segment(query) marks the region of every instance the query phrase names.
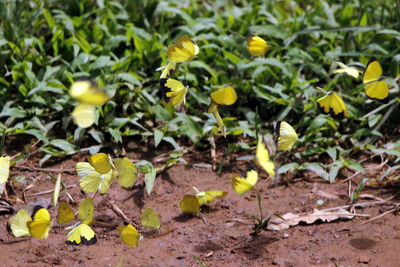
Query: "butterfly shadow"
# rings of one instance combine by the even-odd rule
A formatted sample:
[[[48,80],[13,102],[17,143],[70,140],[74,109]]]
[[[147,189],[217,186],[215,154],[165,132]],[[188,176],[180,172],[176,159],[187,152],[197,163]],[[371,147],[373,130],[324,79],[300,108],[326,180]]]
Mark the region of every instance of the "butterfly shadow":
[[[264,257],[264,253],[268,251],[265,247],[277,241],[279,241],[279,239],[275,237],[270,237],[263,235],[256,235],[245,239],[245,241],[238,247],[234,249],[233,248],[233,252],[236,252],[242,255],[249,260],[253,260],[257,259],[262,258]]]
[[[174,221],[179,222],[186,222],[193,219],[194,218],[198,218],[198,216],[191,214],[181,213],[181,214],[173,218]]]
[[[134,202],[140,209],[144,207],[145,189],[145,185],[138,185],[133,187],[134,192],[124,199],[124,201],[128,200],[132,198]]]

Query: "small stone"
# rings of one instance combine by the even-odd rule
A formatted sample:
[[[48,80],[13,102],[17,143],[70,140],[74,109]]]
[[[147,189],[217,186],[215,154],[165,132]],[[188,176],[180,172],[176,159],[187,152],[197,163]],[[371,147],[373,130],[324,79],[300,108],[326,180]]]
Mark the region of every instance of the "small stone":
[[[369,263],[370,259],[368,256],[360,256],[358,260],[359,263],[364,263],[365,264]]]

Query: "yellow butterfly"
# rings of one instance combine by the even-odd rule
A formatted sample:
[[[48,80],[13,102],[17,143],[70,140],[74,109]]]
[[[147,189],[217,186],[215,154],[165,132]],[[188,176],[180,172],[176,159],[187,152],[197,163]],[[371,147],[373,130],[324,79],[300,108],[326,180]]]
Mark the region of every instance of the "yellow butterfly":
[[[188,88],[183,85],[180,81],[170,78],[166,79],[160,79],[160,84],[162,89],[165,93],[165,96],[169,99],[168,103],[174,106],[178,106],[186,103],[186,98],[185,98],[188,91]]]
[[[274,163],[270,160],[269,153],[265,146],[265,145],[262,140],[262,136],[260,134],[259,136],[256,151],[256,155],[255,159],[256,163],[260,166],[267,172],[269,176],[273,177],[275,174],[275,167]]]
[[[70,222],[75,219],[75,215],[74,212],[67,202],[63,201],[62,200],[59,204],[57,216],[57,222],[62,225],[66,224]]]
[[[96,171],[102,174],[105,174],[110,172],[110,171],[113,167],[111,157],[107,154],[103,153],[99,153],[97,154],[88,156],[88,160],[90,164],[94,167]]]
[[[107,100],[108,102],[109,98],[107,94],[106,94],[98,88],[96,84],[90,81],[86,80],[84,81],[77,81],[72,84],[70,90],[70,95],[82,103],[92,105],[103,105]]]
[[[95,121],[96,117],[95,110],[95,106],[93,105],[81,103],[77,106],[74,109],[72,113],[72,117],[74,121],[79,127],[83,128],[87,128],[91,126]]]
[[[278,150],[290,150],[298,139],[298,136],[296,132],[292,126],[286,122],[284,121],[280,121],[282,122],[278,122],[277,126],[278,142]]]
[[[116,168],[118,172],[119,182],[120,185],[126,188],[132,187],[136,181],[137,179],[138,170],[135,166],[128,158],[124,157],[125,158],[118,158],[114,160],[114,163]]]
[[[199,52],[199,48],[196,43],[192,40],[186,35],[184,35],[175,42],[175,45],[171,45],[168,47],[167,54],[170,60],[176,62],[184,62],[192,60]]]
[[[355,68],[350,67],[346,65],[341,62],[337,62],[337,64],[340,68],[333,71],[332,73],[335,74],[339,74],[344,73],[356,79],[358,79],[360,71]]]
[[[81,220],[81,222],[88,225],[94,222],[94,203],[92,198],[90,197],[87,198],[83,200],[79,203],[78,214]]]
[[[215,199],[216,198],[222,198],[228,193],[225,191],[212,190],[210,191],[200,191],[196,188],[193,188],[197,191],[196,195],[195,195],[198,200],[200,206],[213,202]]]
[[[166,65],[157,69],[158,70],[164,69],[160,76],[160,79],[167,78],[168,78],[176,71],[177,67],[177,63],[175,61],[171,61],[171,59]]]
[[[366,95],[370,98],[379,100],[384,102],[388,98],[389,94],[389,87],[386,81],[383,79],[382,74],[383,72],[380,64],[375,58],[371,58],[366,67],[363,74],[363,82],[365,90]]]
[[[271,46],[263,39],[259,37],[254,35],[250,35],[247,39],[247,48],[249,52],[252,56],[258,57],[262,56],[269,50]]]
[[[197,197],[192,195],[184,195],[182,199],[180,200],[179,205],[180,208],[183,213],[194,214],[198,213],[200,210],[200,205],[199,201]]]
[[[152,208],[148,207],[142,213],[140,217],[141,221],[141,224],[145,227],[151,228],[152,229],[157,230],[160,228],[161,224],[161,223],[160,219],[158,215]]]
[[[348,110],[343,100],[339,95],[334,92],[331,93],[317,100],[318,107],[320,108],[323,113],[327,114],[331,114],[332,117],[339,118],[347,117],[349,114]]]
[[[27,223],[31,221],[32,221],[32,219],[28,212],[24,209],[20,209],[17,213],[17,214],[10,218],[9,222],[11,231],[15,237],[26,237],[31,235],[28,228]]]
[[[210,95],[212,100],[215,104],[222,105],[226,105],[228,106],[234,104],[237,100],[237,96],[236,92],[234,88],[230,86],[226,87],[221,88],[214,92]]]
[[[38,208],[35,212],[34,212],[32,221],[27,221],[26,223],[29,230],[30,235],[35,238],[40,239],[46,239],[51,226],[51,218],[49,213],[47,209],[39,207]]]
[[[82,223],[80,223],[80,224],[76,226],[68,233],[67,238],[67,244],[70,245],[91,245],[96,243],[97,242],[97,238],[95,233],[91,228],[91,227],[86,224]]]
[[[9,177],[10,161],[10,157],[8,156],[4,156],[0,157],[0,194],[2,193],[6,182],[7,182]]]
[[[98,172],[90,163],[84,162],[79,162],[76,166],[77,173],[81,177],[80,182],[80,186],[82,190],[86,193],[94,193],[98,191],[102,194],[106,193],[114,177],[114,171],[111,169],[108,173],[104,174]]]
[[[231,185],[233,189],[237,194],[241,196],[243,195],[253,188],[254,188],[258,180],[258,174],[255,170],[251,170],[246,173],[246,177],[241,177],[237,175],[233,175],[232,177],[232,181]]]
[[[140,237],[140,235],[135,228],[130,224],[122,226],[120,226],[118,227],[118,231],[123,242],[124,243],[129,246],[133,247],[137,247]]]

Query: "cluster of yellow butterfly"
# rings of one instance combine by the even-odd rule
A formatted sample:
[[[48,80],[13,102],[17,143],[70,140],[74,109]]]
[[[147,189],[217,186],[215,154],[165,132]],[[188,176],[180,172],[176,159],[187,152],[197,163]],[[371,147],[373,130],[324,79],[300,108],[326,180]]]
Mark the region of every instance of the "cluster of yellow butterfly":
[[[196,191],[196,195],[184,195],[182,199],[180,200],[179,205],[180,208],[183,213],[193,214],[197,214],[200,210],[201,206],[205,205],[212,202],[217,198],[223,198],[228,193],[225,191],[212,190],[210,191],[201,191],[199,190],[195,187],[192,188]]]
[[[368,63],[363,73],[363,77],[362,79],[366,95],[367,95],[369,98],[385,102],[389,96],[389,87],[387,83],[382,76],[383,72],[380,64],[375,58],[371,58]],[[330,114],[334,117],[339,118],[347,117],[349,114],[348,110],[343,100],[336,92],[333,92],[317,100],[318,107],[326,114]],[[339,68],[332,73],[337,74],[344,73],[356,79],[358,79],[360,71],[354,68],[348,66],[342,63],[338,62]]]
[[[27,209],[20,209],[17,214],[10,218],[9,223],[11,231],[15,237],[24,237],[31,236],[38,239],[46,239],[50,230],[52,221],[48,210],[40,206],[34,206],[32,218],[29,214],[29,205]],[[94,223],[94,204],[92,198],[86,198],[79,203],[78,214],[80,221],[73,225],[66,227],[65,230],[69,230],[66,243],[70,245],[91,245],[97,243],[97,237],[90,225]],[[140,238],[138,231],[131,224],[119,226],[117,229],[123,242],[129,246],[136,247]],[[160,228],[161,224],[159,216],[152,208],[148,207],[142,212],[141,219],[142,226],[156,230]],[[63,201],[59,204],[57,216],[57,223],[61,225],[65,225],[71,222],[75,219],[75,213],[67,202]]]
[[[77,173],[81,177],[80,184],[81,189],[86,193],[94,193],[98,192],[102,194],[105,194],[114,178],[118,177],[120,185],[126,188],[133,186],[137,179],[138,170],[132,162],[127,157],[112,159],[109,154],[101,153],[88,156],[88,162],[78,162],[76,166]]]
[[[74,82],[71,86],[69,92],[72,97],[79,101],[79,105],[75,107],[72,113],[72,117],[77,125],[82,128],[87,128],[91,126],[95,122],[96,118],[96,106],[100,106],[109,100],[108,95],[98,88],[94,82],[87,80]]]

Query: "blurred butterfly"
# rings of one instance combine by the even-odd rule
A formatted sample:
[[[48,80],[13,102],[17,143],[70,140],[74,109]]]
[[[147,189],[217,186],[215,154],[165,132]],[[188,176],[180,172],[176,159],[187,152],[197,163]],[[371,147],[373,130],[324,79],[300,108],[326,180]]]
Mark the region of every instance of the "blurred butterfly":
[[[170,61],[178,62],[184,62],[192,60],[199,52],[199,48],[196,43],[192,40],[186,35],[184,35],[175,42],[175,45],[171,45],[168,47],[167,54]]]
[[[177,63],[174,61],[169,60],[169,62],[164,66],[157,69],[158,70],[163,70],[160,76],[160,79],[167,78],[168,78],[176,71],[177,67]]]
[[[9,177],[10,161],[10,157],[8,156],[1,156],[0,159],[0,194],[2,193],[6,182],[7,182]]]
[[[72,245],[91,245],[97,243],[97,238],[95,233],[89,225],[94,222],[94,206],[93,199],[89,197],[83,200],[79,203],[78,214],[80,219],[80,223],[71,227],[67,227],[67,229],[71,229],[67,236],[67,244]]]
[[[231,185],[233,189],[237,194],[241,196],[243,195],[253,188],[254,188],[258,180],[258,174],[255,170],[251,170],[246,173],[246,177],[241,177],[237,175],[233,175],[232,177],[232,181]]]
[[[57,216],[57,222],[62,225],[67,224],[76,218],[74,212],[67,202],[63,201],[62,200],[59,204]]]
[[[355,68],[350,67],[346,65],[341,62],[336,62],[337,64],[340,68],[333,71],[332,73],[335,74],[340,74],[344,73],[356,79],[358,79],[360,71]]]
[[[123,242],[124,243],[129,246],[133,247],[137,247],[140,237],[140,235],[134,227],[130,224],[126,225],[120,226],[118,228],[118,231]]]
[[[386,81],[382,78],[383,71],[379,62],[375,58],[371,58],[368,63],[364,71],[363,76],[363,82],[365,90],[366,95],[370,98],[375,99],[380,101],[384,101],[388,98],[389,94],[389,87]]]
[[[27,223],[31,221],[32,221],[32,219],[28,212],[24,209],[20,209],[17,213],[17,214],[10,218],[9,222],[10,228],[12,232],[15,237],[26,237],[31,235],[28,228]]]
[[[186,98],[185,98],[188,91],[188,88],[183,85],[180,81],[170,78],[166,79],[160,79],[160,82],[161,88],[165,94],[166,98],[170,99],[169,100],[168,103],[174,106],[178,106],[186,103]]]
[[[270,45],[263,39],[260,37],[254,35],[250,35],[247,39],[247,48],[249,52],[252,56],[258,57],[262,56],[270,49]]]
[[[132,187],[136,181],[137,179],[138,170],[135,166],[128,158],[124,157],[125,158],[118,158],[114,160],[114,163],[116,168],[118,172],[119,182],[120,185],[126,188]]]
[[[213,190],[205,191],[201,191],[194,187],[193,188],[195,189],[196,193],[196,195],[195,195],[198,200],[200,206],[213,202],[215,199],[216,198],[222,198],[227,195],[227,192],[225,191]]]
[[[290,150],[298,139],[298,136],[296,132],[292,126],[288,123],[284,121],[281,121],[277,123],[276,131],[278,136],[278,142],[277,140],[278,146],[278,150]]]
[[[94,193],[98,191],[102,194],[106,193],[114,177],[114,171],[111,169],[108,173],[104,174],[97,171],[90,163],[84,162],[78,162],[76,166],[77,173],[81,177],[80,182],[80,186],[82,190],[86,193]]]
[[[89,80],[83,80],[81,81],[77,81],[72,84],[70,90],[70,95],[82,103],[92,105],[103,105],[106,101],[110,100],[109,99],[108,95],[103,92],[103,91],[99,89],[95,83]]]
[[[339,118],[348,117],[349,113],[345,104],[343,100],[336,92],[333,92],[329,94],[318,99],[317,102],[319,108],[322,112],[326,114],[330,114],[332,117]]]
[[[31,236],[38,239],[46,239],[51,226],[51,218],[49,213],[47,209],[41,207],[37,207],[35,212],[33,213],[32,220],[26,222],[27,227]]]
[[[74,109],[72,113],[72,117],[74,121],[79,127],[83,128],[87,128],[91,126],[95,121],[96,117],[96,113],[95,106],[93,105],[81,103],[77,106]]]
[[[275,174],[275,167],[274,163],[270,160],[269,153],[265,146],[265,145],[262,140],[262,136],[260,134],[259,136],[256,151],[256,155],[255,159],[256,163],[260,166],[267,172],[269,176],[273,177]]]
[[[142,212],[142,213],[140,217],[141,221],[141,224],[145,227],[157,230],[160,228],[161,224],[161,223],[160,219],[158,215],[152,208],[148,207]]]
[[[200,212],[200,205],[199,201],[197,197],[192,195],[184,195],[182,199],[180,200],[179,205],[180,208],[183,213],[194,214]]]

